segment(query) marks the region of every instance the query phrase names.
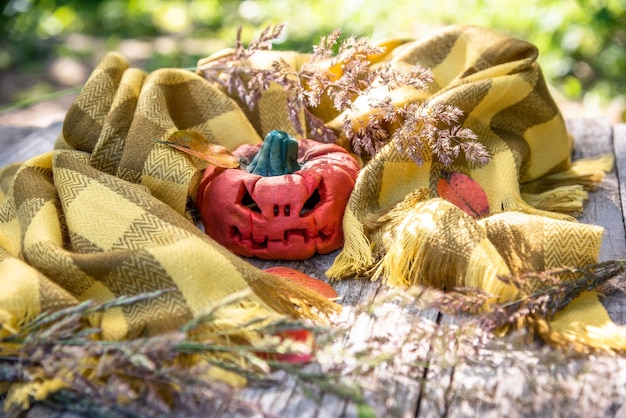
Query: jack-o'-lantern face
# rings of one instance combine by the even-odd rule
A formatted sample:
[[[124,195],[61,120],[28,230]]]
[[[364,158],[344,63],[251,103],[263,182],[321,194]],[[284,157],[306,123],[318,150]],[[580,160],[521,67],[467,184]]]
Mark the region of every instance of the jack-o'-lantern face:
[[[291,174],[264,176],[248,172],[244,169],[227,169],[211,166],[206,170],[199,189],[198,199],[202,220],[207,234],[236,254],[267,259],[305,259],[317,253],[324,254],[339,248],[343,243],[342,220],[345,207],[354,185],[359,168],[358,162],[339,146],[304,139],[299,141],[297,149],[299,169]],[[261,146],[244,145],[234,152],[244,160],[248,160],[260,151]]]

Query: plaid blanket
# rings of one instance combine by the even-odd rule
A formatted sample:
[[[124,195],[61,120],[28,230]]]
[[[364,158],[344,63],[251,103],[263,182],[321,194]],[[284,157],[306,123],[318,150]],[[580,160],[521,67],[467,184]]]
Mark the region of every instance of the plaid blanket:
[[[102,302],[121,296],[171,289],[154,298],[89,317],[92,326],[101,327],[103,338],[122,339],[159,334],[209,312],[227,296],[242,293],[242,299],[219,310],[211,326],[237,331],[237,337],[252,344],[260,337],[254,327],[241,327],[252,319],[265,318],[269,321],[285,317],[316,318],[339,307],[313,292],[256,269],[216,244],[195,226],[191,212],[204,163],[159,142],[179,129],[190,129],[231,150],[243,143],[258,143],[270,129],[287,129],[284,93],[271,89],[254,112],[241,109],[238,102],[197,74],[177,69],[160,69],[149,74],[130,67],[120,54],[110,53],[100,62],[67,114],[56,149],[18,165],[5,167],[0,173],[0,337],[15,332],[41,312],[57,310],[90,299]],[[460,160],[446,168],[428,155],[420,166],[400,155],[390,144],[363,168],[344,216],[345,246],[327,275],[337,280],[362,275],[400,286],[424,283],[440,287],[479,286],[504,301],[516,292],[497,279],[497,275],[596,262],[602,233],[601,227],[580,224],[562,211],[579,210],[586,195],[583,186],[599,181],[612,164],[610,160],[571,163],[572,142],[536,63],[537,50],[528,43],[481,28],[452,26],[421,40],[389,42],[384,60],[394,65],[420,64],[433,70],[435,80],[428,93],[406,91],[394,98],[396,106],[422,101],[453,104],[464,111],[462,125],[474,131],[493,157],[486,166],[476,166]],[[594,293],[586,293],[550,323],[546,335],[556,341],[576,341],[596,346],[624,348],[624,332],[610,321]],[[488,197],[490,215],[476,220],[436,194],[436,184],[446,171],[462,173],[477,181]],[[339,127],[345,117],[360,118],[358,112],[338,115],[330,109],[315,109],[315,114],[326,115],[328,127]]]
[[[5,168],[0,175],[4,195],[0,214],[0,336],[12,332],[42,312],[74,305],[88,299],[104,302],[120,296],[129,296],[166,289],[174,289],[150,300],[111,310],[90,318],[93,326],[101,327],[104,339],[119,339],[153,335],[173,329],[213,309],[227,296],[243,292],[245,296],[237,303],[219,310],[220,320],[214,322],[225,329],[238,327],[253,318],[266,318],[270,321],[286,316],[315,318],[319,313],[332,311],[336,306],[312,292],[257,269],[224,249],[197,228],[190,213],[203,166],[201,162],[154,140],[164,140],[179,128],[199,131],[212,141],[232,149],[241,144],[260,142],[259,135],[235,102],[196,74],[178,69],[162,69],[149,74],[128,67],[126,59],[112,52],[102,60],[67,113],[62,134],[54,150],[16,166]],[[242,338],[254,342],[256,334],[243,332]]]
[[[399,153],[393,144],[388,144],[362,169],[344,216],[345,246],[327,273],[334,280],[358,275],[400,286],[425,284],[447,289],[467,286],[480,288],[494,295],[494,300],[504,301],[517,296],[517,289],[499,280],[498,276],[568,266],[583,266],[597,261],[603,232],[600,227],[578,223],[568,212],[581,210],[586,194],[585,187],[599,181],[612,166],[612,156],[603,156],[591,161],[570,162],[573,144],[560,113],[549,92],[536,59],[537,51],[533,45],[497,32],[475,27],[455,26],[446,28],[432,36],[402,44],[389,53],[389,62],[398,66],[419,64],[433,70],[434,80],[428,94],[399,91],[393,99],[396,106],[427,100],[427,105],[452,104],[463,110],[462,126],[473,130],[492,156],[488,165],[476,165],[460,159],[447,167],[428,154],[420,167]],[[580,342],[594,346],[623,348],[624,331],[615,327],[593,293],[587,294],[552,322],[545,334],[552,340]],[[465,174],[478,183],[488,197],[489,215],[477,220],[438,195],[437,183],[452,172]],[[339,115],[331,124],[339,124],[345,117],[364,120],[371,108]],[[594,326],[593,337],[585,329]],[[604,327],[607,332],[596,332]]]

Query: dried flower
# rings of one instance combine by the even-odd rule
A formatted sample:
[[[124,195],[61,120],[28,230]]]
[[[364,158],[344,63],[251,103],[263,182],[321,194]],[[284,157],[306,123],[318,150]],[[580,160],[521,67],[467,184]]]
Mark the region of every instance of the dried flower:
[[[489,329],[496,329],[508,324],[515,324],[527,317],[538,317],[550,320],[558,312],[584,291],[596,289],[610,279],[624,273],[626,269],[626,262],[622,260],[613,260],[581,267],[564,267],[541,272],[534,272],[518,275],[499,277],[503,282],[515,286],[520,294],[515,299],[495,306],[492,312],[486,315],[480,322]]]
[[[459,120],[463,112],[454,106],[425,103],[399,106],[392,101],[393,91],[399,88],[407,87],[423,91],[427,89],[433,78],[431,71],[419,65],[409,66],[371,65],[371,59],[384,53],[384,48],[370,43],[367,38],[351,36],[343,39],[340,29],[322,38],[314,48],[309,61],[296,70],[279,58],[269,69],[253,68],[249,59],[257,52],[271,49],[272,41],[281,36],[285,25],[269,26],[245,48],[241,40],[241,27],[237,33],[234,52],[198,68],[206,78],[219,84],[251,109],[255,107],[263,91],[273,82],[279,84],[286,93],[289,119],[298,133],[323,142],[337,142],[339,133],[327,127],[310,109],[319,106],[324,96],[328,96],[336,111],[346,113],[342,131],[357,154],[374,156],[386,143],[393,142],[399,152],[420,165],[430,152],[445,165],[449,165],[462,154],[468,162],[481,165],[488,162],[489,154],[470,129],[460,127]],[[364,120],[354,116],[358,112],[355,103],[366,103],[372,111]],[[303,115],[306,127],[300,122]]]
[[[229,296],[208,313],[177,330],[152,337],[118,341],[103,340],[99,329],[88,328],[86,319],[90,315],[116,307],[126,306],[153,298],[172,289],[128,297],[121,297],[106,303],[85,302],[59,311],[43,313],[20,329],[17,334],[0,339],[0,382],[25,383],[40,382],[52,379],[60,379],[66,387],[51,394],[45,402],[92,416],[113,417],[142,416],[215,416],[228,412],[238,416],[259,416],[259,409],[253,402],[238,398],[236,390],[211,376],[210,370],[218,367],[257,381],[265,380],[269,369],[284,370],[289,374],[313,385],[324,385],[332,391],[357,400],[359,392],[343,384],[331,375],[325,376],[307,371],[288,361],[271,360],[271,354],[300,355],[303,343],[274,337],[283,331],[309,329],[297,320],[278,321],[259,328],[259,335],[265,336],[253,346],[233,341],[231,328],[223,336],[216,330],[209,339],[198,340],[193,337],[194,332],[216,320],[214,313],[223,307],[240,301],[243,293]],[[6,405],[16,409],[11,411],[17,416],[20,405]],[[206,358],[207,362],[193,362],[192,358]],[[264,318],[257,318],[259,324]],[[247,327],[255,324],[242,324]]]
[[[427,287],[418,287],[411,293],[424,308],[436,309],[446,314],[454,315],[463,314],[478,314],[477,321],[484,329],[492,331],[511,325],[527,325],[533,322],[533,318],[550,319],[584,291],[593,290],[605,283],[610,279],[626,272],[626,260],[613,260],[581,267],[563,267],[540,272],[532,272],[516,275],[500,276],[499,280],[518,289],[518,295],[513,299],[499,303],[493,303],[494,296],[480,289],[470,288],[458,288],[447,292]]]

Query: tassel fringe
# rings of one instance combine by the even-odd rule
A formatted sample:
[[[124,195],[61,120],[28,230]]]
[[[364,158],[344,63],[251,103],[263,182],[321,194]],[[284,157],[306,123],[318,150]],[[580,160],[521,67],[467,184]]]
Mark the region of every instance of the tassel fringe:
[[[338,280],[349,277],[365,271],[373,264],[372,247],[369,239],[365,234],[364,227],[347,205],[343,219],[343,231],[345,239],[343,248],[341,252],[336,258],[332,266],[326,271],[326,275],[333,280]]]
[[[323,322],[328,319],[329,315],[340,312],[341,306],[316,292],[298,284],[272,274],[267,273],[263,273],[263,280],[258,277],[247,282],[254,293],[256,297],[276,312],[297,318],[313,320],[317,322]]]
[[[577,212],[582,211],[584,201],[588,199],[588,194],[582,185],[572,185],[568,186],[562,186],[542,193],[536,194],[522,193],[522,198],[530,205],[538,209],[547,211],[570,212]]]
[[[548,175],[529,183],[522,185],[522,192],[536,194],[564,186],[578,185],[582,185],[585,190],[594,190],[597,185],[604,179],[605,175],[613,169],[614,163],[614,156],[611,154],[604,154],[597,157],[580,159],[573,162],[567,170]]]

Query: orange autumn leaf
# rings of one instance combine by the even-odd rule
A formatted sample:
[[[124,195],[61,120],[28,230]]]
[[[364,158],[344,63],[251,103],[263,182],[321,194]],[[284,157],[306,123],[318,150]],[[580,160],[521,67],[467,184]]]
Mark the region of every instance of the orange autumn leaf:
[[[210,143],[206,137],[199,132],[187,130],[179,130],[171,134],[166,141],[155,140],[155,142],[170,146],[188,154],[199,158],[219,167],[230,168],[235,168],[239,167],[239,161],[232,153],[222,146]]]
[[[285,330],[278,333],[279,336],[283,339],[290,339],[296,342],[299,342],[307,344],[312,347],[312,352],[315,348],[315,342],[313,334],[311,331],[304,329],[296,329],[292,330]],[[314,358],[313,352],[309,353],[285,353],[278,356],[277,360],[293,364],[301,364],[311,362]]]
[[[445,177],[438,180],[437,188],[439,196],[455,205],[474,218],[480,218],[489,214],[489,205],[487,195],[478,183],[465,174],[453,172],[454,173],[446,173]]]
[[[286,330],[280,331],[275,334],[282,340],[280,341],[289,340],[299,343],[303,343],[310,348],[311,352],[289,352],[277,354],[272,354],[260,352],[256,354],[261,358],[274,360],[294,364],[302,364],[311,362],[315,358],[314,353],[316,346],[314,336],[310,330],[304,329],[290,329]]]
[[[337,294],[334,288],[322,280],[316,279],[305,274],[297,270],[286,267],[278,266],[265,269],[264,271],[284,278],[316,292],[325,297],[332,299],[337,298]]]

